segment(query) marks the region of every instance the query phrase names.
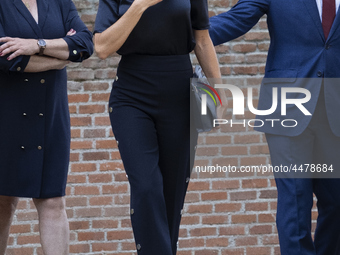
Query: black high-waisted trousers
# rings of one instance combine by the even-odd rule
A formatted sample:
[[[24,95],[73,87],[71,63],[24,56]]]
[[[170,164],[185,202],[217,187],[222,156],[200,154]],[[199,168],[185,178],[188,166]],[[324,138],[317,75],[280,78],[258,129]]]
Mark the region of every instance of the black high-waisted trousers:
[[[114,82],[110,99],[110,117],[113,130],[128,178],[131,190],[131,219],[138,255],[174,255],[176,252],[181,213],[189,180],[197,137],[196,130],[190,130],[190,79],[193,73],[189,55],[154,56],[138,55],[127,55],[122,57],[117,72],[118,79]]]

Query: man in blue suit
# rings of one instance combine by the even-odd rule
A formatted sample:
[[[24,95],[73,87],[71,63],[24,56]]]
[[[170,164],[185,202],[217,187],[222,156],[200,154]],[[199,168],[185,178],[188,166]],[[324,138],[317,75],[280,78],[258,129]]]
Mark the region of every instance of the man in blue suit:
[[[262,83],[258,108],[263,111],[272,107],[272,87],[278,88],[278,108],[269,116],[259,116],[258,119],[291,119],[298,120],[298,126],[289,128],[281,125],[264,125],[256,129],[265,132],[270,151],[272,165],[277,166],[291,166],[302,167],[305,175],[298,171],[291,175],[276,175],[276,181],[278,193],[277,224],[281,251],[281,255],[340,255],[340,181],[339,177],[340,173],[340,81],[340,59],[340,15],[336,15],[340,0],[240,0],[231,10],[211,18],[211,25],[210,34],[215,46],[234,39],[250,30],[265,13],[267,17],[267,21],[271,42],[268,55],[264,79]],[[281,111],[280,90],[285,87],[292,88],[303,88],[310,91],[311,98],[303,105],[310,114],[303,113],[297,106],[287,105],[287,111],[284,117]],[[318,218],[314,241],[311,235],[311,210],[313,203],[313,192],[318,200]],[[306,174],[312,170],[307,168],[307,164],[321,165],[327,173],[314,177]],[[300,100],[305,96],[301,93],[289,94],[289,98]]]

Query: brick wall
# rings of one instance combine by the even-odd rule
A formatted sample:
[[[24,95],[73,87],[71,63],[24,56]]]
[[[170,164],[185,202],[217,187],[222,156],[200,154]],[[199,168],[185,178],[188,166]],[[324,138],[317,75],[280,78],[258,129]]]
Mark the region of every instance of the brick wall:
[[[116,55],[102,61],[95,56],[80,64],[70,64],[68,71],[69,82],[68,86],[72,128],[72,143],[71,160],[67,191],[67,209],[71,230],[71,253],[99,255],[110,254],[136,254],[129,217],[129,187],[109,122],[107,101],[109,97],[112,81],[115,77],[116,68],[120,58]],[[275,184],[271,176],[258,176],[233,173],[196,173],[194,170],[186,199],[180,234],[179,255],[268,255],[279,254],[277,234],[275,224],[276,196]],[[239,166],[269,164],[268,150],[264,135],[239,125],[232,127],[225,125],[218,132],[200,135],[196,162],[196,166],[223,165]],[[269,44],[269,38],[264,17],[248,34],[231,42],[216,48],[223,76],[228,78],[228,83],[237,85],[244,89],[250,86],[254,88],[257,96],[260,82],[264,72],[266,55]],[[39,239],[37,215],[33,203],[28,199],[21,199],[12,225],[7,255],[18,255],[42,254]],[[84,22],[92,29],[99,0],[74,0]],[[236,0],[210,0],[210,14],[214,15],[227,10],[237,2]],[[245,118],[253,118],[252,114],[246,111]],[[230,119],[232,115],[229,109],[226,119]],[[312,218],[317,216],[315,211]]]

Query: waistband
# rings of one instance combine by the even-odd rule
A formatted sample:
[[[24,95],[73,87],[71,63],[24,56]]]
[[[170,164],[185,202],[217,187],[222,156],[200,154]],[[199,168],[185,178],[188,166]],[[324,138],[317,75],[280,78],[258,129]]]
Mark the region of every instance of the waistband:
[[[181,55],[170,55],[162,56],[154,55],[156,56],[150,55],[144,55],[131,54],[127,55],[123,55],[119,64],[119,67],[147,71],[178,71],[192,69],[192,66],[189,54]]]

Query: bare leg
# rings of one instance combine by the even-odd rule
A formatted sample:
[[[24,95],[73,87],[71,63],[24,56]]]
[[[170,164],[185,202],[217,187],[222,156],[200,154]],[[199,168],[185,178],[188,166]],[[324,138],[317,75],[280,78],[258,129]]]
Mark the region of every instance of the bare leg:
[[[41,199],[33,199],[35,205],[38,211],[39,219],[39,225],[42,248],[45,255],[69,255],[69,226],[66,213],[65,206],[65,199],[62,197],[55,197],[57,198]]]
[[[0,255],[4,255],[6,250],[8,240],[9,232],[13,217],[19,199],[17,197],[1,196],[0,197]]]

